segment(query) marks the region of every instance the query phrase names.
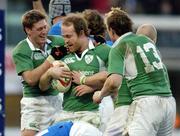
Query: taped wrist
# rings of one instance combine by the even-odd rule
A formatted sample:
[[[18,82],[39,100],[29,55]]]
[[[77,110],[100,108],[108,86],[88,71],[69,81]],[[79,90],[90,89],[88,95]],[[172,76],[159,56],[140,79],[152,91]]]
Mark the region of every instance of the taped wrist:
[[[87,76],[86,78],[86,76],[82,74],[80,78],[80,83],[81,85],[85,84]]]
[[[52,55],[49,55],[46,60],[51,64],[52,64],[55,60]]]

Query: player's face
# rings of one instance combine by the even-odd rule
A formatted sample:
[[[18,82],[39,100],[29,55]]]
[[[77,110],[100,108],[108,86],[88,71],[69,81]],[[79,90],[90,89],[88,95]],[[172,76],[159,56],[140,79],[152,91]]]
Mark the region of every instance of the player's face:
[[[68,26],[62,25],[62,31],[61,29],[62,33],[63,38],[64,36],[65,43],[67,46],[69,52],[77,52],[79,51],[81,47],[80,38],[77,34],[74,29],[74,26],[72,25]]]
[[[35,47],[42,48],[45,44],[47,39],[48,29],[49,31],[48,27],[49,28],[47,23],[46,20],[42,20],[40,21],[36,23],[35,23],[31,29],[27,29],[27,31],[26,31],[28,35],[29,38],[34,45]]]

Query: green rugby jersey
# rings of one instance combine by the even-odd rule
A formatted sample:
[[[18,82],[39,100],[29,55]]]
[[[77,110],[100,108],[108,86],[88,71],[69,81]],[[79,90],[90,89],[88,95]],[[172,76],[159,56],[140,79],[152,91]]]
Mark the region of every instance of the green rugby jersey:
[[[125,78],[123,78],[121,86],[118,91],[118,95],[114,102],[116,108],[117,107],[125,105],[130,105],[132,102],[132,98],[130,93],[130,89],[128,88],[127,83]],[[116,44],[111,47],[113,48],[118,44]]]
[[[32,43],[30,42],[28,38],[25,39],[19,42],[17,46],[13,49],[13,59],[16,69],[18,75],[21,76],[21,74],[25,71],[32,70],[39,66],[45,61],[48,56],[50,52],[52,47],[57,46],[64,46],[64,41],[62,37],[56,36],[48,36],[47,42],[44,48],[45,48],[44,51],[34,47]],[[59,93],[58,91],[51,88],[50,88],[46,91],[42,92],[40,89],[38,84],[32,87],[33,86],[29,86],[22,78],[23,92],[23,96],[28,97],[34,97],[44,95],[42,96],[51,95],[56,95]]]
[[[82,53],[81,57],[79,57],[74,53],[72,53],[64,57],[63,60],[69,67],[71,71],[73,70],[82,72],[84,75],[89,76],[90,76],[101,71],[101,70],[105,70],[108,63],[108,57],[110,49],[108,46],[103,44],[96,47],[95,48],[91,41],[89,44],[89,49],[87,49]],[[75,96],[74,89],[77,85],[77,84],[72,83],[71,89],[67,92],[64,95],[63,104],[64,110],[69,111],[90,111],[97,110],[98,108],[98,104],[94,104],[92,99],[93,93],[89,93],[82,96]]]
[[[134,97],[145,95],[152,95],[167,96],[171,96],[172,94],[170,88],[169,82],[167,79],[167,72],[164,68],[164,64],[163,64],[159,55],[158,56],[158,51],[155,45],[147,38],[143,36],[138,36],[132,33],[126,33],[117,40],[114,44],[118,44],[113,48],[111,49],[109,59],[109,65],[108,69],[109,73],[117,73],[123,75],[127,80],[127,84],[130,89],[131,94],[133,99]]]
[[[125,79],[123,79],[121,86],[119,89],[117,99],[116,97],[114,104],[115,102],[115,107],[117,107],[125,105],[130,105],[132,103],[132,99],[131,95],[130,90],[128,87]]]

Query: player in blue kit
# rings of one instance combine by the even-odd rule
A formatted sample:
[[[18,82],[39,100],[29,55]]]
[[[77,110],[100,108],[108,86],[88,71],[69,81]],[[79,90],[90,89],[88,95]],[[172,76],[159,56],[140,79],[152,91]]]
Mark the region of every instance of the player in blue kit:
[[[90,124],[85,122],[79,121],[74,122],[70,121],[65,121],[67,122],[60,122],[55,124],[40,132],[35,136],[102,136],[102,133],[96,128]]]

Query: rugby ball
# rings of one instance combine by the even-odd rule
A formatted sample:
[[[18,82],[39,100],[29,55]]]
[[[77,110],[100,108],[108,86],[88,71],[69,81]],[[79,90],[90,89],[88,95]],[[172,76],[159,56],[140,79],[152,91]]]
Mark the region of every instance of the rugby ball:
[[[58,79],[53,79],[51,83],[51,86],[55,89],[62,93],[64,93],[68,91],[70,89],[71,85],[71,79],[69,78],[60,78],[57,80]],[[69,68],[66,63],[65,63],[62,61],[54,61],[52,64],[52,66],[62,66],[62,64],[64,68],[65,67],[69,69]]]

